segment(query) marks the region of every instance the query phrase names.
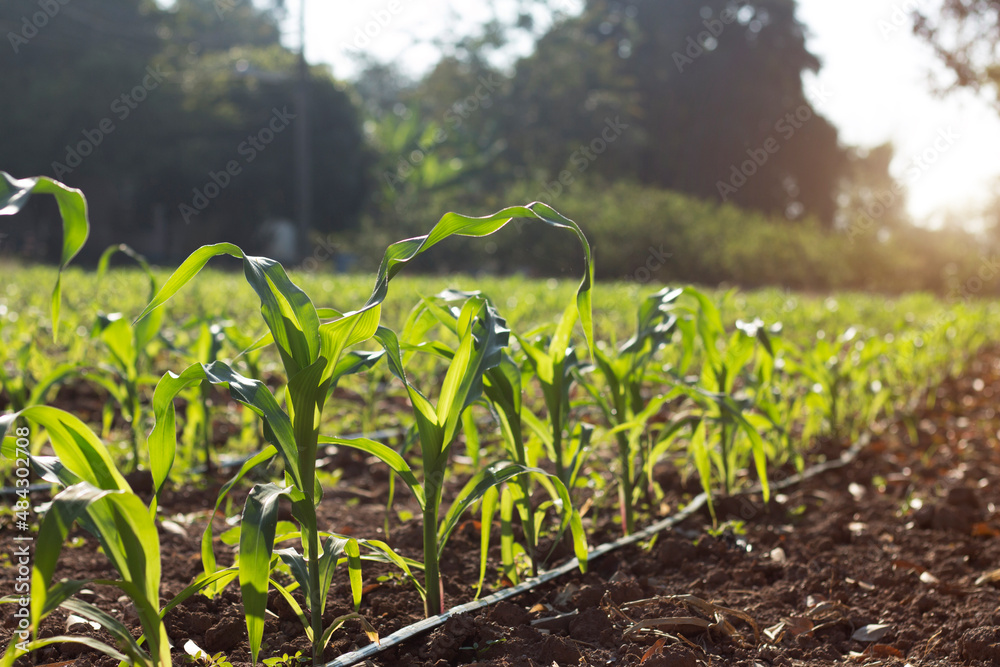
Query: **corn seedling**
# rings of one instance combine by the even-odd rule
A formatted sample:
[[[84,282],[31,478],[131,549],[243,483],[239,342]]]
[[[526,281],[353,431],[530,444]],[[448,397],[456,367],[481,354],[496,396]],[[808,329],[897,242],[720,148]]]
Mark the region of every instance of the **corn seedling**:
[[[452,235],[483,236],[497,231],[514,218],[527,218],[574,230],[584,240],[578,227],[545,205],[537,204],[506,209],[486,218],[474,218],[448,213],[427,236],[401,241],[387,248],[370,299],[360,310],[345,314],[328,309],[319,312],[305,293],[289,279],[281,265],[270,259],[246,255],[238,246],[223,243],[200,248],[181,264],[140,316],[139,321],[164,304],[217,255],[228,254],[242,259],[245,277],[261,300],[261,313],[270,332],[262,343],[275,343],[288,380],[285,395],[287,412],[281,408],[270,390],[259,380],[244,377],[222,362],[194,364],[178,375],[170,373],[159,382],[152,402],[157,422],[149,439],[151,467],[156,495],[161,492],[176,455],[174,398],[181,390],[204,381],[229,388],[230,395],[263,418],[266,439],[272,444],[260,456],[280,454],[285,466],[285,485],[265,484],[256,485],[248,497],[241,526],[239,574],[252,657],[255,663],[261,645],[274,542],[278,499],[287,495],[301,532],[301,568],[291,568],[310,608],[309,635],[313,644],[313,662],[318,665],[330,633],[321,626],[327,592],[326,577],[339,554],[325,543],[321,549],[315,508],[322,498],[315,468],[323,408],[338,378],[364,368],[374,359],[369,355],[348,353],[348,348],[368,340],[379,332],[381,305],[387,295],[389,282],[406,264],[427,249]],[[588,334],[592,330],[590,308],[592,270],[586,241],[587,270],[578,298]],[[449,413],[457,419],[461,409],[451,410],[462,389],[456,383],[446,395]],[[351,582],[355,595],[355,606],[359,605],[360,575],[352,563]],[[352,444],[335,438],[325,438],[327,444]],[[357,542],[348,540],[352,552],[357,550]],[[407,483],[417,487],[411,473]],[[393,371],[402,374],[401,362]],[[354,446],[380,445],[354,442]],[[425,567],[436,568],[436,559]]]
[[[0,664],[8,667],[21,655],[58,642],[82,643],[123,661],[156,667],[171,665],[170,646],[161,618],[168,610],[214,580],[235,576],[234,572],[222,571],[211,577],[200,577],[161,611],[159,605],[161,555],[157,530],[151,512],[134,493],[114,464],[108,451],[98,437],[81,421],[69,413],[46,406],[36,406],[0,417],[0,434],[5,456],[14,458],[17,439],[6,435],[19,417],[32,421],[45,429],[55,453],[54,457],[31,456],[31,462],[44,480],[63,488],[47,507],[36,540],[35,557],[31,573],[30,626],[32,638],[21,643],[12,641]],[[93,535],[121,578],[117,580],[67,581],[53,582],[56,564],[70,529],[76,522]],[[121,590],[133,604],[144,632],[143,638],[136,640],[119,620],[90,604],[72,597],[89,583],[113,586]],[[39,639],[38,633],[40,622],[58,607],[98,624],[117,640],[117,648],[87,637],[62,636]],[[143,640],[149,646],[148,652],[142,648]],[[28,500],[20,501],[27,510]]]
[[[647,426],[650,418],[658,412],[668,397],[663,395],[651,400],[644,395],[644,386],[650,381],[650,366],[657,353],[670,342],[677,319],[672,312],[675,301],[683,294],[683,290],[666,288],[644,300],[639,309],[636,333],[622,345],[616,355],[610,355],[599,348],[594,351],[596,369],[603,381],[604,391],[580,374],[581,381],[600,409],[616,440],[618,451],[618,476],[619,502],[623,530],[626,535],[635,531],[635,506],[638,501],[637,492],[642,489],[642,476],[651,473],[652,457],[643,455],[642,440],[649,437]]]
[[[587,453],[586,448],[589,443],[589,434],[573,439],[569,423],[571,387],[575,379],[573,371],[580,363],[575,349],[571,344],[572,331],[577,321],[578,311],[571,305],[565,309],[551,337],[539,337],[533,339],[517,336],[518,343],[525,356],[526,363],[537,379],[542,391],[547,417],[547,425],[527,412],[523,415],[526,423],[542,442],[559,478],[568,489],[574,488],[577,476]],[[588,336],[588,345],[592,342]]]
[[[559,517],[553,548],[567,529],[571,530],[574,550],[582,565],[586,562],[587,544],[579,512],[573,507],[568,489],[560,478],[540,471],[525,445],[522,426],[522,404],[521,371],[506,351],[501,350],[498,364],[486,369],[483,378],[483,392],[499,425],[507,462],[526,470],[505,483],[485,489],[483,496],[479,591],[483,585],[492,519],[499,502],[501,517],[501,550],[504,573],[515,584],[519,579],[515,562],[515,547],[511,525],[515,507],[525,536],[523,551],[530,561],[532,575],[537,574],[546,557],[539,552],[539,541],[548,508],[555,508]],[[425,338],[427,331],[421,326],[416,336],[409,330],[426,314],[426,319],[436,321],[457,335],[462,314],[461,304],[484,297],[479,293],[448,290],[431,299],[425,299],[408,325],[407,330],[409,340]],[[457,353],[440,343],[430,344],[423,343],[414,348],[426,347],[453,364]],[[550,499],[535,507],[531,501],[535,481],[540,482]],[[463,427],[467,440],[471,438],[478,442],[478,428],[474,421],[463,419]],[[487,300],[487,309],[493,305]]]
[[[83,246],[89,234],[89,221],[87,213],[87,203],[81,191],[67,186],[53,179],[46,177],[37,177],[22,179],[15,179],[7,173],[0,171],[0,215],[13,215],[25,206],[32,194],[52,194],[56,199],[63,224],[63,242],[57,279],[51,295],[51,313],[53,338],[57,340],[61,305],[61,282],[62,272]]]
[[[738,323],[737,330],[727,337],[718,307],[704,294],[691,288],[684,288],[684,299],[672,307],[678,318],[675,326],[681,331],[685,357],[694,357],[695,345],[703,356],[701,374],[697,383],[678,378],[673,387],[678,393],[687,397],[694,406],[684,421],[691,423],[693,430],[688,448],[704,490],[711,495],[714,466],[718,470],[724,492],[730,495],[735,487],[736,473],[752,455],[766,501],[769,497],[766,448],[759,431],[760,423],[751,414],[755,407],[754,395],[748,385],[754,384],[754,376],[769,377],[773,360],[773,350],[766,330],[760,322]],[[669,437],[674,437],[678,431],[668,429]]]

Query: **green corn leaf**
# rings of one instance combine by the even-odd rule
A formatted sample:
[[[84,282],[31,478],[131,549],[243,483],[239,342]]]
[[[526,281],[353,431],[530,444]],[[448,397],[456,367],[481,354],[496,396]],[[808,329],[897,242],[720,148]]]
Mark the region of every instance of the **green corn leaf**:
[[[644,299],[640,306],[638,313],[636,333],[619,348],[621,353],[640,353],[647,342],[651,343],[654,351],[666,343],[677,321],[677,317],[673,312],[676,302],[686,291],[681,288],[664,288],[664,289]]]
[[[146,258],[126,244],[110,245],[102,254],[98,263],[96,277],[99,284],[107,272],[110,259],[115,253],[122,253],[136,262],[145,274],[149,283],[149,297],[151,301],[155,296],[157,289],[156,279]],[[159,310],[137,323],[135,330],[135,346],[140,350],[144,349],[160,330],[163,318],[163,311]]]
[[[45,177],[37,177],[22,179],[15,179],[8,173],[0,171],[0,215],[12,215],[21,210],[34,193],[53,195],[57,202],[63,224],[63,242],[57,279],[52,293],[51,304],[53,338],[57,340],[61,301],[61,279],[63,271],[84,245],[89,235],[89,222],[86,198],[81,191],[67,186],[53,179]]]
[[[767,459],[764,442],[756,428],[748,420],[741,409],[728,396],[722,406],[737,422],[740,429],[746,434],[750,441],[752,453],[765,502],[769,500],[770,491],[767,473]]]
[[[154,653],[159,661],[169,663],[169,646],[165,643],[166,635],[156,611],[159,599],[160,573],[160,554],[158,534],[148,511],[139,498],[130,492],[99,489],[84,481],[56,495],[39,532],[37,553],[32,573],[32,619],[40,619],[48,606],[46,595],[40,592],[48,589],[60,551],[73,522],[79,521],[97,537],[105,553],[124,581],[114,583],[125,590],[136,606],[146,635],[157,637]]]
[[[328,592],[332,583],[334,573],[340,557],[346,555],[351,569],[352,593],[355,589],[355,577],[357,581],[355,596],[357,604],[360,604],[361,583],[360,576],[360,553],[356,539],[344,538],[330,535],[323,544],[320,560],[320,600],[324,611]],[[293,547],[274,551],[288,567],[307,600],[311,599],[311,584],[306,560]]]
[[[66,379],[78,374],[80,369],[79,365],[75,363],[67,363],[58,366],[42,378],[38,382],[32,390],[26,403],[25,407],[42,404],[48,399],[48,395],[51,389],[61,384]]]
[[[114,581],[96,579],[93,583],[97,585],[108,586],[115,586],[124,592],[134,604],[136,612],[146,632],[145,638],[154,637],[152,652],[154,665],[170,667],[171,663],[170,656],[170,642],[160,616],[157,611],[158,597],[153,600],[144,597],[139,587],[128,581]]]
[[[139,497],[131,493],[120,493],[106,496],[88,507],[88,516],[95,523],[101,543],[107,555],[126,583],[135,585],[144,598],[158,608],[161,571],[161,557],[158,533],[152,518]],[[109,511],[104,512],[104,506],[108,506]],[[135,599],[137,606],[141,600]]]
[[[564,311],[549,344],[548,355],[552,358],[555,363],[561,362],[570,346],[570,342],[572,331],[577,319],[577,309],[572,306],[568,306]]]
[[[319,444],[343,446],[363,451],[374,456],[383,462],[405,482],[416,498],[421,508],[425,507],[425,498],[423,488],[402,456],[390,447],[376,441],[364,438],[353,438],[349,439],[326,436],[319,436]]]
[[[443,382],[436,412],[437,424],[446,424],[451,418],[452,414],[459,414],[466,406],[465,399],[469,389],[470,379],[476,369],[470,368],[474,362],[474,338],[472,334],[471,320],[463,332],[461,330],[461,342],[449,367]],[[471,306],[477,305],[471,301],[467,304]],[[446,435],[444,439],[447,443],[450,439]]]
[[[552,356],[546,352],[543,348],[520,336],[516,336],[520,346],[527,356],[528,360],[539,379],[543,384],[552,385],[555,383],[555,362]]]
[[[689,449],[691,453],[701,482],[702,488],[708,498],[708,504],[714,518],[714,509],[711,497],[711,461],[707,443],[707,422],[703,419],[696,426],[690,442]]]
[[[577,292],[577,307],[588,345],[593,343],[592,292],[594,270],[590,247],[583,232],[576,223],[560,214],[544,203],[536,202],[524,207],[510,207],[485,217],[469,217],[454,213],[446,213],[429,234],[395,243],[388,247],[381,263],[374,291],[365,306],[366,309],[382,303],[387,295],[389,282],[403,267],[422,253],[447,238],[454,235],[476,237],[487,236],[499,230],[513,220],[535,221],[575,232],[583,248],[586,262],[585,273]]]
[[[231,489],[248,473],[253,469],[269,460],[277,454],[277,450],[272,444],[259,453],[244,462],[237,474],[233,477],[221,488],[216,500],[212,516],[218,513],[220,508]],[[216,571],[216,560],[214,555],[212,522],[210,518],[203,533],[201,543],[201,552],[204,571],[203,576],[212,576]],[[224,587],[216,586],[210,581],[207,590],[212,596]]]
[[[384,350],[378,351],[353,351],[343,355],[332,370],[328,392],[330,396],[336,388],[338,382],[342,377],[369,370],[375,366],[386,354]]]
[[[392,330],[385,327],[378,327],[374,337],[383,348],[386,353],[386,358],[391,372],[408,387],[408,383],[403,365],[400,345],[397,336]]]
[[[381,314],[381,306],[377,304],[373,306],[354,313],[349,313],[336,320],[322,324],[319,328],[319,334],[321,341],[321,354],[327,361],[327,366],[323,374],[324,381],[332,377],[346,349],[353,345],[369,340],[377,333]]]
[[[444,442],[451,442],[458,425],[461,412],[473,403],[479,400],[483,392],[483,375],[501,363],[504,349],[508,346],[510,331],[505,321],[487,300],[479,296],[469,299],[463,306],[457,323],[462,334],[460,345],[446,375],[438,405],[438,420],[444,427]]]
[[[301,483],[298,449],[291,421],[286,413],[282,411],[270,390],[262,382],[244,377],[222,362],[214,362],[208,365],[192,364],[179,375],[169,372],[158,383],[153,395],[154,427],[148,439],[151,471],[154,479],[154,490],[158,495],[171,470],[176,453],[176,435],[174,397],[183,390],[206,380],[212,384],[228,387],[232,397],[263,418],[266,426],[265,430],[273,439],[273,443],[284,459],[287,469],[301,489]]]
[[[311,589],[307,564],[303,556],[295,548],[285,548],[273,551],[289,569],[293,578],[298,584],[306,600],[310,600],[310,589]]]
[[[499,492],[497,487],[491,487],[485,491],[482,497],[481,511],[480,560],[480,572],[475,596],[476,600],[480,597],[484,583],[487,566],[487,559],[490,542],[492,522],[499,505]]]
[[[360,551],[359,542],[355,539],[351,538],[346,540],[343,549],[348,558],[349,578],[355,612],[359,609],[361,604],[363,583],[362,576]],[[326,586],[323,590],[329,590],[329,586],[332,579],[333,567],[329,567],[329,575],[324,579]],[[323,599],[324,605],[326,600],[326,596],[324,594]]]
[[[273,579],[270,579],[270,585],[273,586],[286,601],[299,619],[304,629],[307,639],[313,643],[313,634],[311,624],[309,618],[293,595],[291,590]]]
[[[499,486],[520,475],[528,473],[545,473],[541,469],[515,464],[498,464],[479,472],[471,478],[459,493],[448,510],[438,530],[438,537],[439,549],[443,549],[450,535],[464,512],[475,503],[479,501],[488,489]]]
[[[252,658],[252,662],[256,664],[262,640],[271,562],[277,519],[278,500],[283,495],[289,495],[290,489],[272,484],[254,486],[246,501],[241,523],[240,544],[239,578]]]
[[[62,600],[55,599],[51,604],[47,598],[55,568],[71,527],[86,511],[89,504],[114,491],[103,489],[99,489],[85,482],[81,482],[62,491],[54,498],[49,510],[43,518],[36,541],[32,576],[31,615],[33,628],[37,631],[39,622]]]
[[[238,577],[238,567],[235,566],[216,571],[210,574],[204,573],[198,575],[195,580],[173,598],[160,612],[161,619],[173,609],[196,593],[214,586],[221,590]]]
[[[199,272],[211,258],[219,255],[226,254],[239,258],[243,258],[243,252],[239,247],[228,243],[221,243],[202,247],[195,251],[178,267],[135,321],[137,322],[165,303],[171,298]]]
[[[351,613],[335,618],[331,624],[325,629],[320,642],[320,650],[324,650],[331,638],[333,633],[343,625],[347,620],[359,620],[362,625],[362,629],[368,637],[372,643],[379,643],[379,637],[378,633],[365,617],[357,613]]]
[[[70,598],[64,601],[61,606],[70,612],[98,624],[115,639],[117,645],[123,649],[132,659],[141,662],[151,662],[149,656],[141,649],[139,644],[126,627],[116,618],[93,605],[84,601]]]
[[[294,409],[291,413],[299,472],[296,479],[298,487],[308,494],[308,500],[316,504],[319,500],[319,494],[314,491],[318,430],[323,404],[327,395],[327,387],[321,383],[327,364],[325,358],[321,357],[289,378],[287,389],[288,405]]]
[[[47,406],[33,406],[16,413],[0,416],[0,440],[4,439],[7,432],[16,419],[20,417],[36,423],[45,428],[56,455],[64,467],[81,479],[99,488],[111,490],[130,490],[130,487],[116,467],[107,449],[85,423],[68,412]]]
[[[379,560],[379,561],[393,564],[403,571],[406,576],[422,598],[426,595],[423,587],[413,574],[411,568],[423,569],[423,564],[417,561],[405,558],[401,556],[384,542],[377,540],[360,540],[359,544],[376,553],[373,555],[369,555],[362,557],[369,560]]]
[[[136,367],[138,355],[134,333],[127,320],[123,319],[119,313],[106,316],[100,316],[95,326],[95,332],[106,345],[118,367],[122,370],[128,379],[134,380],[137,372]]]
[[[55,485],[65,488],[81,482],[82,480],[63,466],[58,457],[32,456],[30,460],[33,468],[42,480]],[[4,443],[9,442],[13,443],[13,438],[7,438]]]
[[[58,635],[32,641],[27,644],[27,651],[21,651],[16,648],[17,642],[11,641],[6,652],[0,662],[0,667],[12,667],[16,659],[22,656],[49,646],[65,644],[79,644],[100,652],[124,663],[131,663],[136,657],[126,655],[112,647],[94,638],[79,636]],[[148,660],[137,660],[139,665],[152,665]]]
[[[62,604],[65,600],[69,599],[85,587],[93,583],[89,581],[76,581],[64,579],[51,585],[45,595],[45,605],[41,612],[38,620],[41,621]],[[11,596],[13,600],[17,600],[17,596]]]
[[[292,283],[281,265],[271,259],[246,255],[237,245],[221,243],[200,248],[190,255],[172,275],[139,316],[139,321],[164,304],[200,271],[212,257],[227,254],[242,259],[245,278],[261,300],[261,312],[276,344],[284,365],[290,376],[316,361],[319,351],[320,342],[318,313],[312,303],[302,290]]]
[[[480,459],[481,443],[475,415],[471,409],[463,412],[461,417],[462,425],[462,431],[465,437],[465,449],[466,455],[472,462],[473,468],[478,468],[480,464]]]
[[[244,275],[261,300],[261,312],[276,342],[285,367],[290,376],[315,362],[319,353],[320,341],[318,313],[308,296],[290,280],[280,264],[270,259],[243,255]]]

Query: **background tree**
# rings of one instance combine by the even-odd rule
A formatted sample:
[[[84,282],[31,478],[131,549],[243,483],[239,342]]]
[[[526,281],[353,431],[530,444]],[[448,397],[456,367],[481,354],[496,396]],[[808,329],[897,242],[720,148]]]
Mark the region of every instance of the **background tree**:
[[[914,32],[929,43],[954,77],[949,87],[963,87],[991,93],[1000,108],[1000,86],[1000,59],[997,54],[1000,43],[1000,0],[942,0],[939,10],[935,12],[919,8],[913,12]]]
[[[631,127],[607,157],[591,161],[595,171],[717,200],[720,182],[729,182],[733,171],[773,137],[780,147],[730,198],[740,205],[797,218],[809,213],[832,225],[837,187],[845,163],[835,128],[812,108],[803,91],[802,74],[819,69],[819,61],[805,49],[804,29],[795,16],[795,3],[787,0],[758,0],[751,2],[712,0],[695,4],[678,0],[587,0],[583,14],[560,22],[540,40],[536,52],[519,63],[512,82],[515,114],[511,135],[518,144],[510,154],[524,164],[565,167],[573,150],[598,138],[607,117],[621,116]]]
[[[86,191],[91,205],[94,233],[86,251],[93,256],[109,243],[126,241],[160,261],[177,259],[201,243],[241,237],[254,249],[256,228],[269,217],[294,217],[293,149],[294,94],[296,55],[280,44],[280,4],[263,6],[250,0],[178,0],[166,11],[152,0],[77,0],[64,6],[41,27],[30,31],[23,27],[40,8],[35,0],[13,0],[0,4],[0,34],[22,40],[22,32],[30,36],[4,55],[5,88],[0,107],[6,130],[0,137],[2,168],[18,175],[47,174]],[[314,225],[321,232],[354,227],[365,196],[371,157],[364,145],[359,117],[348,89],[321,66],[309,71]],[[31,203],[35,214],[16,219],[22,254],[57,252],[57,221],[49,206]],[[262,133],[270,142],[258,149],[246,143]],[[268,127],[276,115],[284,119],[280,133]],[[229,163],[235,163],[239,174],[225,174]]]

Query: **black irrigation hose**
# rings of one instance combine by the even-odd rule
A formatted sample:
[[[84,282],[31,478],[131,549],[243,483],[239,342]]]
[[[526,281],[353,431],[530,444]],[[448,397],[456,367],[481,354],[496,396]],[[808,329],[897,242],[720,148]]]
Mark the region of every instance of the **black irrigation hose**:
[[[519,584],[475,601],[454,607],[439,615],[424,619],[401,629],[384,638],[377,644],[370,644],[353,652],[347,653],[328,663],[323,667],[349,667],[386,649],[442,625],[451,618],[460,614],[476,611],[495,603],[528,591],[544,583],[577,569],[579,561],[574,558],[564,564]],[[679,512],[663,519],[636,533],[599,546],[590,551],[586,557],[589,562],[617,549],[645,540],[687,519],[706,504],[707,496],[703,491]],[[866,433],[848,450],[838,458],[812,467],[802,472],[770,485],[773,490],[784,489],[823,473],[849,465],[868,444],[871,439]],[[758,494],[762,490],[759,484],[737,495]]]

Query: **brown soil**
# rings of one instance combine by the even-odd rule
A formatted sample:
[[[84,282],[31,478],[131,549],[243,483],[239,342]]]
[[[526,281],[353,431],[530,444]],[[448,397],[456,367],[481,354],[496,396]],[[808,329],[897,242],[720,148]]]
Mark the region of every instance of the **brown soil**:
[[[1000,416],[993,407],[1000,392],[1000,349],[981,353],[963,377],[942,383],[912,416],[890,420],[873,429],[871,443],[853,463],[783,491],[766,506],[759,497],[745,496],[719,503],[720,518],[738,518],[746,524],[710,534],[711,519],[703,512],[644,545],[625,548],[592,562],[587,574],[576,572],[471,615],[457,616],[433,632],[378,653],[368,665],[492,665],[496,666],[643,665],[650,667],[713,665],[773,666],[854,664],[913,665],[1000,665],[1000,592],[989,574],[1000,565]],[[223,650],[234,665],[250,662],[236,585],[215,599],[194,597],[167,616],[167,629],[183,664],[181,648],[189,638],[212,654]],[[343,491],[328,492],[322,505],[323,527],[346,534],[383,538],[385,471],[343,451],[332,463],[345,466]],[[173,490],[160,505],[189,535],[162,530],[165,602],[200,572],[198,540],[217,488]],[[383,566],[366,565],[362,611],[383,637],[422,617],[422,603],[411,586]],[[456,531],[444,555],[445,593],[449,606],[471,600],[478,573],[478,528],[471,520]],[[300,624],[284,602],[273,593],[262,657],[310,652]],[[64,550],[56,576],[74,579],[112,576],[93,539]],[[21,660],[23,664],[115,665],[114,661],[73,645],[53,646]],[[336,633],[325,655],[328,660],[368,643],[359,623],[352,621]],[[414,520],[393,526],[389,542],[405,555],[420,558],[420,528]],[[94,586],[84,597],[138,626],[114,590]],[[326,620],[351,611],[345,575],[336,576]],[[618,537],[618,526],[605,518],[592,528],[592,546]],[[63,634],[66,615],[56,611],[45,624],[42,635]],[[0,612],[0,641],[6,646],[14,624],[8,608]],[[0,593],[13,592],[15,568],[0,566]],[[690,497],[690,488],[677,482],[667,493],[673,507]],[[3,553],[13,552],[9,526],[0,535]],[[398,492],[395,510],[416,508]],[[224,565],[229,548],[219,542],[216,551]],[[911,443],[907,423],[914,425],[919,442]],[[217,518],[217,535],[226,526]]]

